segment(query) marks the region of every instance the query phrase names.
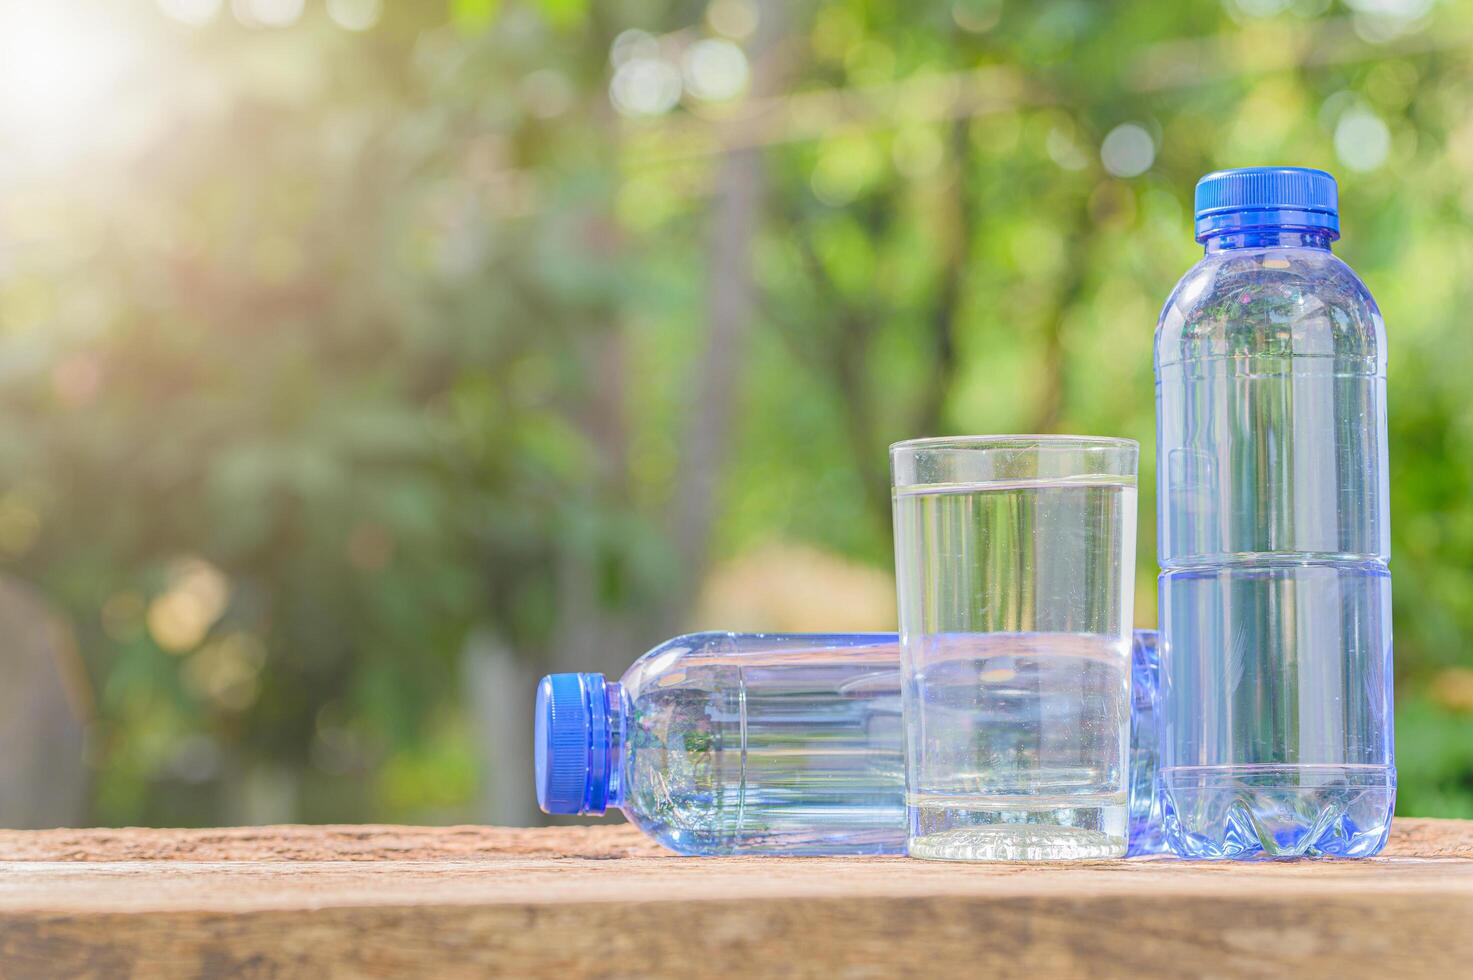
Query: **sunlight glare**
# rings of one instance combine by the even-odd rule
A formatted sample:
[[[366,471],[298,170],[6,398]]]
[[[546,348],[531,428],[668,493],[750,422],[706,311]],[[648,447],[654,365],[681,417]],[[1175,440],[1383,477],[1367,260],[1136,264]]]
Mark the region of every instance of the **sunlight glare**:
[[[138,52],[133,38],[103,14],[100,6],[73,2],[0,6],[0,144],[48,157],[75,149],[97,132],[99,122],[106,119],[113,90],[136,61]]]

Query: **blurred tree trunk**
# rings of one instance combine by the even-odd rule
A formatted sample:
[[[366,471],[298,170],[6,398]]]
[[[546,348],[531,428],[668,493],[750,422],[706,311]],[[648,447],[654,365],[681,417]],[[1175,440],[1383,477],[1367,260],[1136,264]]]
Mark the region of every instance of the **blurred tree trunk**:
[[[912,438],[942,434],[946,402],[956,377],[957,361],[956,331],[965,297],[965,285],[973,260],[973,245],[978,223],[978,204],[973,186],[974,156],[970,117],[961,117],[951,123],[951,152],[953,171],[948,185],[952,206],[942,211],[938,235],[944,244],[944,264],[933,304],[926,317],[935,371],[933,383],[925,387],[912,427]],[[886,511],[889,506],[889,480],[886,472],[883,487]]]
[[[729,451],[732,417],[745,348],[755,311],[755,290],[751,254],[765,182],[760,150],[745,148],[729,152],[722,160],[717,173],[708,249],[706,300],[707,343],[694,375],[688,422],[681,451],[675,519],[676,548],[689,585],[694,586],[707,564],[710,533],[718,508],[717,494],[722,470]],[[688,595],[678,600],[683,608]]]
[[[483,755],[491,761],[480,782],[477,806],[478,817],[488,823],[504,826],[529,826],[543,822],[534,797],[531,744],[533,699],[538,669],[502,643],[490,631],[478,631],[467,638],[461,662],[472,730]]]
[[[679,628],[708,566],[711,531],[719,511],[718,489],[732,443],[732,423],[747,343],[758,308],[758,289],[753,270],[752,251],[763,209],[766,187],[763,152],[734,127],[730,146],[720,158],[715,175],[707,243],[706,340],[689,395],[689,420],[680,449],[674,523],[675,548],[681,564],[683,587],[673,597],[668,615],[670,631]],[[757,0],[758,27],[747,52],[752,66],[751,98],[761,98],[780,91],[780,78],[776,57],[786,18],[786,5],[778,0]]]
[[[70,630],[33,592],[9,579],[0,579],[0,675],[5,679],[0,688],[0,798],[0,827],[24,829],[82,825],[85,821],[87,774],[83,756],[85,723],[91,712],[88,686]]]
[[[1079,301],[1084,292],[1088,255],[1093,245],[1095,223],[1090,219],[1087,195],[1079,200],[1064,231],[1066,254],[1061,281],[1057,285],[1042,319],[1043,342],[1041,370],[1041,383],[1034,419],[1028,431],[1038,433],[1056,432],[1062,417],[1066,400],[1065,381],[1064,319]]]

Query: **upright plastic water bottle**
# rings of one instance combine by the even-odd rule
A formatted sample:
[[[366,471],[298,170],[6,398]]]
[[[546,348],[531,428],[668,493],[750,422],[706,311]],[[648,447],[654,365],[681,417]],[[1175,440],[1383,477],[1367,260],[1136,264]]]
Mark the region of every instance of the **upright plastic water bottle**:
[[[595,673],[549,675],[539,684],[535,714],[537,801],[550,814],[601,814],[613,807],[661,844],[685,854],[903,854],[907,843],[899,644],[896,634],[794,635],[703,633],[675,638],[644,655],[615,683]],[[1131,854],[1159,852],[1159,827],[1153,822],[1155,633],[1137,631],[1134,644],[1135,724],[1142,750],[1132,750]]]
[[[1339,232],[1336,183],[1322,170],[1256,168],[1209,173],[1196,187],[1196,233],[1206,256],[1184,276],[1165,305],[1156,334],[1163,706],[1161,789],[1166,835],[1174,852],[1192,858],[1319,855],[1356,857],[1376,854],[1385,843],[1394,806],[1385,335],[1381,314],[1363,283],[1330,249]]]

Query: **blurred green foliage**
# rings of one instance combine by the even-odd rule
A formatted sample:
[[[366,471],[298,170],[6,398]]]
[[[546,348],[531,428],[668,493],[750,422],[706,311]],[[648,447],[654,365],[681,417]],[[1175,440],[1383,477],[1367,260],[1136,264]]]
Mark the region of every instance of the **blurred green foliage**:
[[[1143,444],[1138,622],[1154,622],[1152,326],[1161,301],[1196,254],[1188,210],[1195,177],[1215,167],[1272,162],[1325,166],[1341,177],[1345,256],[1379,297],[1391,336],[1391,443],[1402,813],[1473,816],[1473,701],[1459,671],[1473,664],[1473,346],[1466,334],[1473,213],[1473,12],[1450,5],[1236,0],[1196,3],[961,0],[949,5],[764,0],[312,3],[282,24],[238,22],[258,5],[143,1],[109,7],[139,56],[68,125],[66,153],[0,129],[18,161],[0,173],[0,553],[9,572],[40,587],[76,628],[96,700],[91,746],[97,823],[216,823],[256,818],[440,820],[473,817],[484,766],[461,664],[468,636],[489,636],[536,668],[595,651],[614,669],[680,626],[762,625],[689,622],[703,567],[772,538],[801,540],[881,568],[890,564],[886,444],[923,433],[1050,431],[1129,435]],[[723,243],[751,256],[750,314],[732,320],[730,356],[710,355],[714,284],[730,274]],[[719,204],[755,179],[751,233]]]

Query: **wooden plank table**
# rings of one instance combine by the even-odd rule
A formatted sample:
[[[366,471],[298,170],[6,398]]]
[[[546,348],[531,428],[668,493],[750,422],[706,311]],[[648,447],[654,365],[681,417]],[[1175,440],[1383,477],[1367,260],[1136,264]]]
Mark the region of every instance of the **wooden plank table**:
[[[943,976],[1022,974],[1033,976],[1473,976],[1473,822],[1399,819],[1386,854],[1373,860],[1195,864],[1157,859],[1046,866],[937,864],[903,859],[693,859],[670,856],[626,826],[547,829],[346,827],[0,832],[0,976],[166,977],[651,975],[885,977],[907,972]]]

